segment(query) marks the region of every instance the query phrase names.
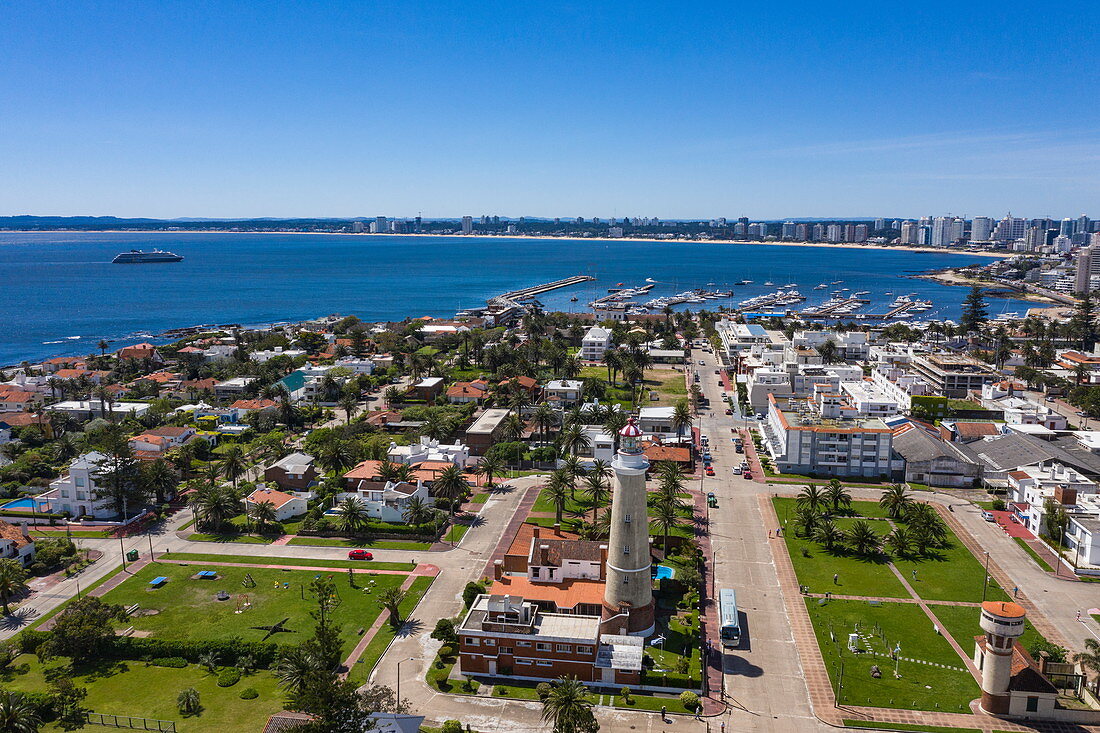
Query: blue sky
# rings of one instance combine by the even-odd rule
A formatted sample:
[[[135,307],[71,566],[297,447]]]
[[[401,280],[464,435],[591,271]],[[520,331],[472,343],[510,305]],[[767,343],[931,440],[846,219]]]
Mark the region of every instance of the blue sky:
[[[975,215],[1100,216],[1099,7],[1095,2],[1026,3],[766,2],[348,2],[69,2],[9,2],[0,7],[0,214],[156,216],[457,216],[465,214],[568,216],[750,217]]]

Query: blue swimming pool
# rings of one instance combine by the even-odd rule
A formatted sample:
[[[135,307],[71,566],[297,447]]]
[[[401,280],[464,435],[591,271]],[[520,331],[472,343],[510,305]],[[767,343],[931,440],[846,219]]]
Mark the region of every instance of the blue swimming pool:
[[[672,567],[665,565],[658,565],[656,573],[654,577],[659,580],[664,579],[670,579],[674,577],[675,573]]]
[[[20,509],[29,510],[34,507],[34,501],[30,498],[22,498],[4,504],[0,508],[12,510]]]

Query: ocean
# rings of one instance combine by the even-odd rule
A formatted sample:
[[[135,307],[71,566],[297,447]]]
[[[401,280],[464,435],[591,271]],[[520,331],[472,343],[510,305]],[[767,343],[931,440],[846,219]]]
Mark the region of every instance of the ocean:
[[[580,311],[615,285],[638,286],[656,280],[648,299],[696,288],[734,290],[734,299],[679,306],[712,309],[769,292],[793,282],[808,300],[798,309],[824,301],[833,289],[870,290],[868,311],[879,312],[899,294],[912,294],[935,304],[919,318],[958,318],[966,289],[905,277],[925,270],[990,261],[983,257],[890,250],[795,247],[760,244],[651,242],[555,239],[371,236],[307,234],[165,233],[0,233],[0,364],[95,352],[98,340],[109,339],[112,348],[153,338],[164,330],[206,323],[251,325],[306,319],[336,313],[357,315],[368,321],[451,315],[503,292],[579,274],[592,275],[598,280],[538,296],[549,310]],[[115,265],[110,262],[119,251],[158,248],[173,251],[186,259],[173,264]],[[993,299],[990,313],[1023,312],[1032,305],[1022,301]],[[839,280],[844,284],[814,291],[815,285]]]

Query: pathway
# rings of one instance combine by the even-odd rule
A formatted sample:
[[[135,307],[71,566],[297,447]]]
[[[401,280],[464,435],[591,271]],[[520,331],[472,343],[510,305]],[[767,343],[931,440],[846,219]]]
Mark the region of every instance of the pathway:
[[[371,626],[362,636],[349,655],[342,664],[341,678],[346,679],[356,662],[362,655],[382,626],[390,621],[390,613],[380,613],[376,618]],[[411,575],[401,584],[401,590],[407,592],[417,576]]]

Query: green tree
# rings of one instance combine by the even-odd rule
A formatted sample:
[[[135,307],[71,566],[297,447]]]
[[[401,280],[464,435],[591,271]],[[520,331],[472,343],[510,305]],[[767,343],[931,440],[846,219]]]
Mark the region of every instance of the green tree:
[[[838,353],[838,348],[835,342],[831,339],[827,339],[817,350],[824,364],[832,364],[837,362],[839,358]]]
[[[596,522],[596,514],[599,509],[605,506],[607,499],[610,495],[610,488],[608,484],[607,479],[603,474],[594,471],[587,474],[584,479],[585,485],[585,493],[588,497],[592,505],[592,522]]]
[[[272,502],[268,501],[253,502],[249,505],[248,516],[258,534],[263,534],[268,525],[274,523],[277,519],[277,512]]]
[[[829,519],[823,519],[818,522],[814,528],[812,536],[813,540],[824,546],[826,550],[831,552],[835,547],[843,542],[845,538],[845,534]]]
[[[863,519],[855,521],[847,533],[847,541],[858,555],[869,556],[879,551],[882,541],[878,534],[874,532],[869,523]]]
[[[358,496],[349,496],[337,505],[337,522],[342,532],[355,535],[365,523],[367,516],[366,506]]]
[[[382,590],[378,597],[378,600],[384,610],[388,611],[390,624],[395,627],[399,627],[402,623],[400,607],[408,596],[407,592],[403,590],[398,586],[391,586]]]
[[[1094,679],[1094,689],[1100,694],[1100,643],[1095,639],[1084,639],[1085,651],[1073,654],[1073,661],[1081,665],[1083,669],[1092,671],[1096,676]]]
[[[833,478],[826,485],[824,496],[834,514],[839,513],[842,509],[846,509],[851,505],[852,499],[851,495],[844,487],[840,480]]]
[[[913,502],[912,498],[903,484],[896,483],[891,485],[883,494],[879,500],[879,505],[886,510],[891,519],[898,520],[904,516]]]
[[[675,499],[671,500],[666,497],[660,497],[654,504],[652,520],[653,527],[662,533],[662,548],[667,555],[669,551],[668,537],[672,531],[685,523],[685,518],[681,516]]]
[[[959,325],[964,333],[978,333],[988,320],[988,309],[980,286],[973,284],[964,302],[962,313]]]
[[[28,590],[27,582],[27,572],[19,561],[12,559],[0,559],[0,602],[2,606],[4,615],[10,615],[9,602],[11,597],[22,594]]]
[[[177,707],[181,715],[187,716],[197,714],[201,708],[201,702],[200,693],[192,686],[181,691],[177,697]]]
[[[40,647],[45,657],[61,656],[71,658],[75,666],[102,657],[115,637],[114,623],[125,618],[124,608],[109,604],[94,596],[84,596],[71,600],[56,618],[47,641]]]
[[[469,487],[468,481],[459,466],[451,464],[438,473],[432,482],[431,490],[434,496],[446,499],[449,503],[449,512],[452,517],[461,497],[465,494]]]
[[[316,604],[316,608],[309,613],[315,622],[314,635],[308,642],[321,665],[330,670],[338,669],[342,659],[342,644],[340,640],[340,626],[333,621],[332,614],[340,603],[335,583],[330,576],[321,575],[315,578],[309,585],[309,590]]]
[[[8,691],[0,691],[0,731],[7,733],[37,733],[41,722],[34,705],[21,694]]]
[[[48,680],[47,687],[50,703],[56,717],[57,724],[64,730],[70,731],[84,727],[87,720],[88,709],[81,704],[87,695],[87,690],[76,685],[69,676],[57,676]],[[0,730],[6,730],[0,725]]]
[[[1085,351],[1090,351],[1097,341],[1097,330],[1095,305],[1090,292],[1084,292],[1079,299],[1069,322],[1070,331],[1077,340],[1081,349]]]
[[[568,502],[570,493],[568,475],[561,469],[557,469],[550,474],[549,480],[544,490],[547,494],[547,498],[552,502],[555,508],[556,522],[560,524],[562,520],[564,509]]]
[[[163,504],[168,495],[175,490],[178,482],[175,474],[165,459],[157,459],[146,463],[141,466],[139,480],[144,493],[153,495],[157,504]]]
[[[493,479],[502,475],[505,470],[505,463],[498,455],[486,455],[479,459],[476,469],[476,474],[485,477],[486,481],[486,488],[492,489],[493,485]]]
[[[403,511],[403,517],[408,524],[413,525],[420,525],[428,523],[432,518],[436,511],[429,503],[419,496],[412,496],[408,500]]]
[[[690,405],[688,404],[687,400],[678,400],[674,407],[671,423],[672,428],[676,430],[678,439],[682,439],[683,431],[690,428],[693,417]]]
[[[819,485],[813,484],[807,484],[804,489],[800,492],[796,499],[796,506],[800,508],[806,508],[819,514],[826,505],[826,498]]]
[[[231,481],[234,488],[236,488],[237,480],[247,471],[247,462],[243,452],[240,446],[236,444],[232,444],[222,453],[221,469],[224,476]]]
[[[542,720],[551,726],[553,733],[593,733],[600,728],[595,719],[592,710],[593,702],[585,685],[576,678],[561,677],[542,701]]]

